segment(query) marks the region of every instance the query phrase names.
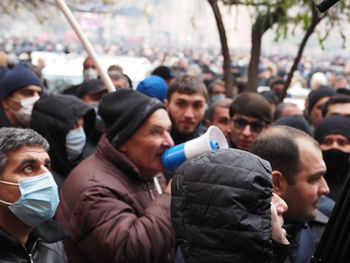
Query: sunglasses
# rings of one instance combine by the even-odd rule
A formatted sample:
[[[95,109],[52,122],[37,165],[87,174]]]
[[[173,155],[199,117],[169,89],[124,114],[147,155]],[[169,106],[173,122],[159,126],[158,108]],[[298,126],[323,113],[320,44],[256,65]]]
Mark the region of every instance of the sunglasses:
[[[235,128],[241,130],[242,130],[248,125],[249,125],[252,132],[255,133],[259,133],[264,129],[265,125],[265,124],[257,121],[253,122],[250,122],[242,118],[236,118],[238,119],[233,119],[233,123]]]

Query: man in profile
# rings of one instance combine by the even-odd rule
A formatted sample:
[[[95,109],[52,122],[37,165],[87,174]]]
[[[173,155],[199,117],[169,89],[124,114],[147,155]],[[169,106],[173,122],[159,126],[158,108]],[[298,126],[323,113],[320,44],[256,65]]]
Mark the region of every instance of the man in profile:
[[[322,153],[318,143],[310,136],[304,132],[287,126],[276,126],[268,129],[257,138],[251,148],[251,152],[270,162],[272,169],[272,177],[274,192],[282,198],[288,204],[288,210],[283,216],[285,224],[284,227],[287,231],[287,237],[291,244],[288,257],[286,262],[292,262],[305,263],[309,262],[314,252],[328,219],[326,212],[318,210],[320,204],[322,195],[326,195],[330,192],[324,177],[326,170],[326,166],[322,158]]]
[[[149,97],[131,89],[121,89],[105,95],[100,103],[98,112],[105,123],[106,133],[101,137],[95,153],[77,165],[66,180],[60,193],[61,202],[57,214],[57,220],[69,234],[69,238],[65,242],[66,251],[70,262],[122,262],[130,263],[137,262],[162,263],[173,262],[175,243],[170,220],[170,190],[166,188],[163,174],[162,155],[166,150],[174,145],[170,135],[171,122],[163,104],[158,99]]]

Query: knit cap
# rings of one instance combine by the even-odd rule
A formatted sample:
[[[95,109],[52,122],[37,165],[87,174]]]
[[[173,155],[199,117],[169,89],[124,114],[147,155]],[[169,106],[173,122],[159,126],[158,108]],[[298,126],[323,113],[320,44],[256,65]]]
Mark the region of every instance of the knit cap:
[[[127,88],[121,88],[114,92],[108,94],[104,96],[99,104],[98,113],[104,121],[106,128],[106,135],[111,144],[116,148],[120,146],[124,143],[145,123],[152,113],[161,108],[165,109],[165,105],[155,98],[152,98],[134,90]]]
[[[167,95],[167,85],[164,79],[158,76],[153,75],[144,79],[144,80],[139,83],[136,90],[148,96],[157,98],[162,102],[163,102]]]
[[[42,83],[36,74],[29,68],[28,64],[24,62],[20,62],[12,69],[7,72],[3,77],[0,83],[0,100],[5,98],[10,95],[14,92],[27,86],[31,85],[35,85],[44,88],[43,84]]]
[[[323,141],[324,137],[325,137],[330,134],[340,134],[347,138],[350,143],[350,118],[340,115],[331,115],[321,120],[317,126],[314,133],[314,138],[320,143]]]
[[[311,91],[308,97],[308,105],[307,110],[308,108],[308,113],[310,113],[314,106],[321,98],[329,96],[330,97],[336,94],[336,91],[328,87],[319,87],[321,88]]]

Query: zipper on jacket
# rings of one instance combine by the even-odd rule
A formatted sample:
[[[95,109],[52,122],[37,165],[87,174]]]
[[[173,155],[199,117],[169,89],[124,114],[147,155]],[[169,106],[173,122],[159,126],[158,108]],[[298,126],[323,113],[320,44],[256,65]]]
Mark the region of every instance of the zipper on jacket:
[[[149,182],[148,180],[146,183],[149,194],[150,194],[151,200],[154,200],[155,197],[153,191],[151,184],[150,180]]]
[[[33,259],[32,258],[32,254],[29,253],[28,255],[29,257],[30,263],[34,263]]]

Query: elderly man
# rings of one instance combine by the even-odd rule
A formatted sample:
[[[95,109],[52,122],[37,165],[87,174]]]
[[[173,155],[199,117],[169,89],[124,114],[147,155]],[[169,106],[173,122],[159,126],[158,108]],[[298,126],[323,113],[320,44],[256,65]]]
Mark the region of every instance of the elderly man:
[[[285,227],[287,231],[287,237],[291,244],[286,263],[292,262],[305,263],[309,262],[326,224],[329,216],[325,211],[320,212],[317,208],[322,200],[321,197],[329,193],[329,188],[323,176],[326,172],[326,166],[322,158],[322,154],[318,143],[309,135],[299,130],[285,126],[276,126],[268,129],[257,138],[251,148],[251,152],[270,162],[272,169],[272,177],[274,192],[282,198],[288,204],[288,210],[284,215]]]
[[[43,84],[26,63],[18,63],[12,70],[8,71],[1,81],[0,84],[0,127],[11,127],[24,128],[29,125],[34,104],[40,97],[43,91]]]
[[[174,145],[170,135],[171,122],[163,104],[157,98],[152,98],[131,89],[121,89],[103,97],[99,107],[99,113],[106,124],[106,133],[99,142],[96,153],[83,161],[71,172],[64,185],[61,192],[61,203],[58,210],[57,219],[69,234],[69,238],[65,244],[69,262],[172,262],[175,243],[170,220],[170,200],[169,189],[164,193],[160,193],[165,190],[163,178],[160,172],[164,172],[161,157],[165,150]],[[157,179],[162,180],[159,184]]]
[[[325,178],[331,189],[329,196],[333,199],[337,201],[342,189],[350,167],[350,118],[340,115],[332,115],[322,119],[317,127],[316,127],[314,135],[315,139],[319,142],[327,168],[327,173],[325,174]]]
[[[1,173],[0,180],[0,262],[66,262],[66,257],[61,240],[65,237],[64,231],[51,219],[53,217],[59,201],[58,196],[57,186],[50,172],[50,160],[47,151],[49,146],[46,140],[33,130],[13,128],[0,128],[0,169]]]

